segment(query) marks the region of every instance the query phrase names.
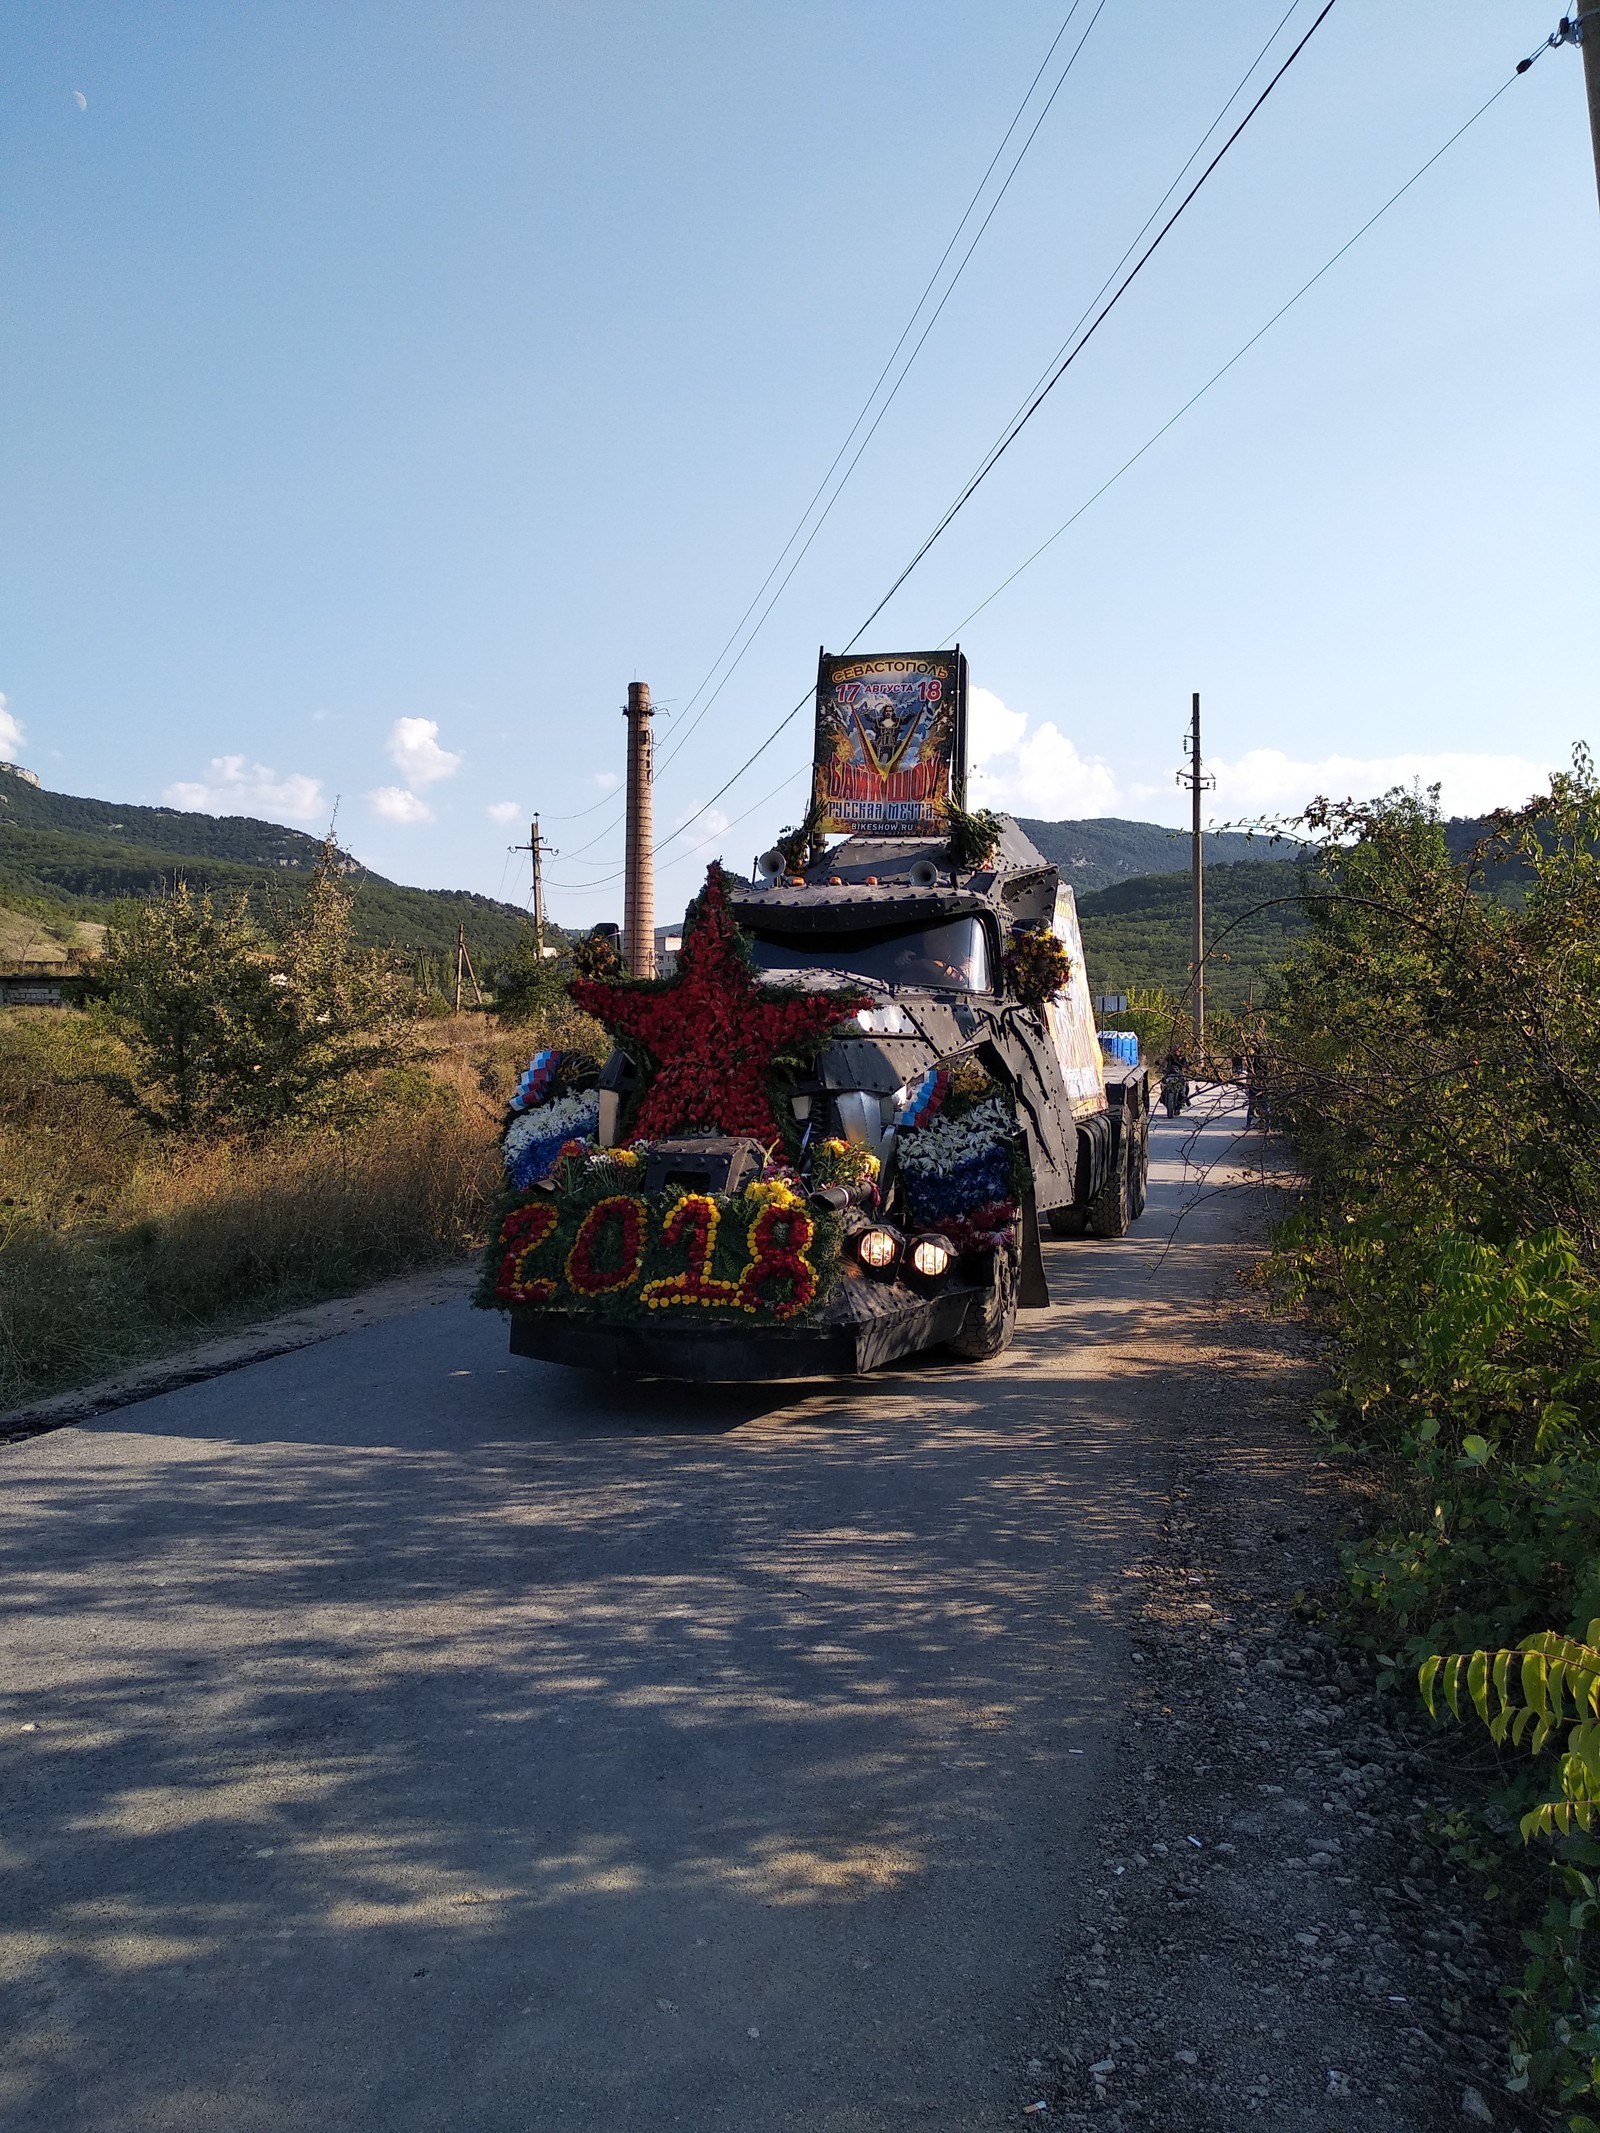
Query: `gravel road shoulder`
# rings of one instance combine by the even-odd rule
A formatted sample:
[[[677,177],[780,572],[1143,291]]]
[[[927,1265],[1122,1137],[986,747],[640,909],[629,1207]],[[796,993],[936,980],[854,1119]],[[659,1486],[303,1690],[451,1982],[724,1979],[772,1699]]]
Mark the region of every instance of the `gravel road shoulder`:
[[[1398,1696],[1379,1701],[1323,1628],[1320,1599],[1336,1604],[1338,1539],[1364,1511],[1363,1482],[1324,1461],[1307,1421],[1319,1377],[1310,1343],[1243,1290],[1216,1302],[1174,1428],[1175,1470],[1159,1547],[1135,1573],[1133,1671],[1112,1795],[1059,1985],[1020,2083],[1019,2112],[1033,2123],[1225,2133],[1252,2118],[1283,2133],[1420,2133],[1467,2124],[1532,2124],[1534,2115],[1504,2093],[1503,1961],[1425,1833],[1431,1809],[1446,1803],[1441,1746]]]

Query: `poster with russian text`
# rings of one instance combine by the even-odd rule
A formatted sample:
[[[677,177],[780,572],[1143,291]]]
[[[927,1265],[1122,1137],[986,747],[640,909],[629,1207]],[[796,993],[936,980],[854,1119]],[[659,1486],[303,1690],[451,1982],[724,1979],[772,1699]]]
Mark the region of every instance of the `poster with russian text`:
[[[959,650],[900,654],[821,656],[818,681],[813,789],[822,833],[921,836],[943,832],[943,805],[950,797],[963,797],[965,664]]]

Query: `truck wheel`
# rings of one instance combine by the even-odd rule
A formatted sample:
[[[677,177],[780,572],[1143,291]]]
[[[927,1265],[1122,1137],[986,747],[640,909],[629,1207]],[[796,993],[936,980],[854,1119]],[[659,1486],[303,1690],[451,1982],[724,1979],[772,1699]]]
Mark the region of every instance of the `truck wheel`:
[[[1021,1256],[1019,1243],[995,1252],[993,1283],[987,1292],[971,1299],[960,1331],[946,1343],[951,1353],[964,1360],[986,1361],[1000,1354],[1010,1343],[1016,1330]]]
[[[1131,1217],[1131,1173],[1134,1167],[1131,1146],[1125,1142],[1118,1152],[1118,1158],[1100,1193],[1087,1205],[1085,1227],[1086,1235],[1098,1238],[1117,1238],[1126,1234]]]
[[[1077,1206],[1067,1206],[1048,1211],[1046,1221],[1051,1235],[1056,1238],[1075,1238],[1084,1235],[1085,1209]]]
[[[1130,1184],[1129,1207],[1130,1220],[1137,1220],[1145,1210],[1148,1194],[1149,1154],[1149,1128],[1147,1118],[1141,1121],[1134,1152]]]

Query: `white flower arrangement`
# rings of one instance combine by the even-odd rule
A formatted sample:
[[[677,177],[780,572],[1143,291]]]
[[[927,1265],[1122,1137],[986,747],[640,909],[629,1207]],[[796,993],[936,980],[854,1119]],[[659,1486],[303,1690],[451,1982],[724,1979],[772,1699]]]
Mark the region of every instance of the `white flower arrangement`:
[[[1002,1095],[988,1096],[959,1118],[935,1117],[929,1124],[897,1134],[897,1157],[900,1169],[912,1176],[948,1176],[965,1163],[985,1155],[1014,1132],[1014,1122]]]
[[[504,1162],[508,1171],[514,1167],[518,1157],[533,1144],[553,1143],[558,1146],[567,1140],[592,1138],[599,1127],[599,1095],[592,1091],[559,1098],[549,1103],[537,1106],[519,1115],[506,1131],[502,1145]]]

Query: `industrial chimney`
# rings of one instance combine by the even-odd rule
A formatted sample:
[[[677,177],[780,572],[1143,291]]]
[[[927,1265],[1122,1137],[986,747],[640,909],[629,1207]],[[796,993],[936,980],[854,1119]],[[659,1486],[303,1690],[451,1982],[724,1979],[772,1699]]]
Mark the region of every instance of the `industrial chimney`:
[[[653,864],[652,747],[650,691],[647,683],[633,682],[628,685],[627,711],[628,733],[624,929],[624,954],[630,974],[638,978],[656,976]]]

